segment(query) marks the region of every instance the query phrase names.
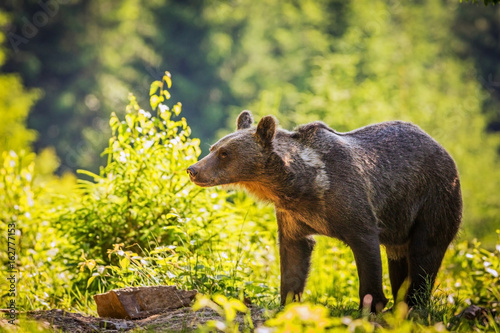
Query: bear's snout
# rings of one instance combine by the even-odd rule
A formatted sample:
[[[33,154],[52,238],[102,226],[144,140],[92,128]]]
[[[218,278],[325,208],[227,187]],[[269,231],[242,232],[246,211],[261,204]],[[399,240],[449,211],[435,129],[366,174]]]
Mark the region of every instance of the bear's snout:
[[[188,166],[187,172],[191,178],[195,178],[198,173],[198,171],[193,167],[195,166],[190,166],[189,168]]]

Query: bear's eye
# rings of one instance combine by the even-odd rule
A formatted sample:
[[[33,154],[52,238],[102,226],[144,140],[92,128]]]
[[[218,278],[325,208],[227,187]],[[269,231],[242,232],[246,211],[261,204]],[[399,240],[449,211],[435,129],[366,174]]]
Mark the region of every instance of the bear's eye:
[[[228,156],[228,152],[224,150],[222,150],[219,152],[219,156],[222,158],[226,158]]]

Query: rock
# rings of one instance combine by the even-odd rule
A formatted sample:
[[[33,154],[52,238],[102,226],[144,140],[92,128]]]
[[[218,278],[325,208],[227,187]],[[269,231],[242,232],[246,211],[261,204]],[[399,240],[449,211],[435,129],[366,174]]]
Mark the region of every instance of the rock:
[[[128,330],[132,328],[134,326],[130,325],[129,324],[129,323],[125,321],[121,322],[116,322],[105,320],[103,320],[99,322],[99,327],[103,329],[112,330]]]
[[[94,299],[97,305],[97,311],[100,317],[104,317],[122,319],[132,319],[143,318],[168,310],[176,309],[187,306],[191,303],[198,291],[189,291],[179,290],[174,286],[155,286],[153,287],[141,287],[117,289],[101,294],[94,295]]]
[[[478,306],[474,305],[471,305],[463,311],[462,314],[463,317],[469,320],[473,320],[479,318],[483,313],[483,311],[484,309]]]

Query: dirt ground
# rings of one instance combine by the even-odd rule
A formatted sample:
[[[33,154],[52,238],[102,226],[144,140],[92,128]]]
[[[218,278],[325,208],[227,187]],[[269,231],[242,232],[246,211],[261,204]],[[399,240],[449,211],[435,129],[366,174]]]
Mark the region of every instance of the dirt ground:
[[[56,309],[44,311],[31,311],[25,314],[19,314],[20,321],[36,321],[41,327],[59,332],[85,333],[90,332],[110,332],[139,331],[162,332],[189,332],[195,330],[199,325],[211,320],[223,320],[217,313],[208,308],[195,312],[190,308],[181,308],[154,315],[143,319],[131,320],[103,318],[87,316],[77,313],[73,313],[62,310]],[[264,322],[264,310],[255,308],[251,312],[252,320],[255,327],[261,326]],[[244,318],[240,315],[237,319],[241,328],[244,324]]]
[[[84,333],[92,332],[192,332],[200,325],[212,320],[223,322],[223,318],[214,311],[208,308],[203,309],[195,312],[189,307],[174,310],[170,310],[141,319],[132,320],[105,318],[84,315],[57,309],[42,311],[33,311],[18,314],[17,326],[21,323],[20,330],[12,329],[12,325],[8,324],[6,319],[0,319],[0,332],[43,332],[49,331],[58,332]],[[471,322],[478,319],[482,326],[486,325],[488,315],[492,315],[498,324],[498,317],[497,313],[475,305],[471,305],[459,314],[451,318],[449,325],[454,326],[458,321],[469,320],[473,326],[478,323]],[[252,321],[255,329],[261,327],[263,332],[270,331],[263,327],[265,320],[273,315],[264,310],[250,305]],[[244,317],[240,314],[237,319],[240,328],[245,327]],[[373,323],[378,326],[378,323]]]

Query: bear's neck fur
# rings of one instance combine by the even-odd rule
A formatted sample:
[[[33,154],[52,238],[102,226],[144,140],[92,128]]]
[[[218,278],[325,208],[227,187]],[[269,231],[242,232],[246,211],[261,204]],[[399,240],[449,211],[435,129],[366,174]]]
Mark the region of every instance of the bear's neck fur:
[[[297,151],[306,152],[312,150],[302,146],[297,140],[291,138],[287,132],[278,134],[282,139],[280,147],[271,147],[266,160],[261,170],[274,170],[274,172],[265,172],[258,175],[255,179],[239,182],[238,185],[242,187],[248,192],[264,202],[273,202],[278,208],[289,209],[310,201],[314,207],[321,201],[322,193],[319,193],[317,184],[308,182],[310,178],[316,179],[317,173],[322,170],[322,165],[314,163],[322,163],[316,155],[316,162],[312,157],[305,154],[296,154]],[[306,177],[303,173],[310,173],[310,177]],[[278,174],[275,170],[282,170]]]

